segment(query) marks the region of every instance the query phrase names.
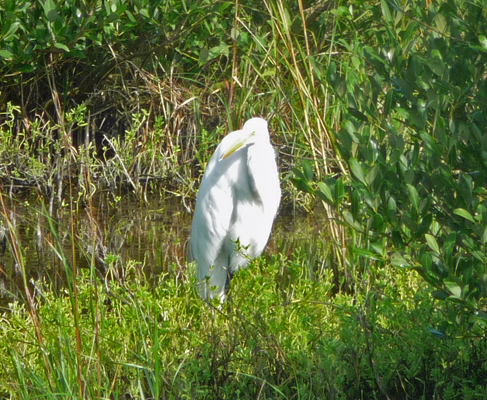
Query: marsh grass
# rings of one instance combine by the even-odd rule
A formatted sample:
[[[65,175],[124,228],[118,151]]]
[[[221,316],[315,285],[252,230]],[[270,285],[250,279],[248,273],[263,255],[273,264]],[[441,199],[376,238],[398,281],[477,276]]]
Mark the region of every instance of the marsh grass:
[[[164,3],[162,8],[143,1],[98,10],[106,22],[103,33],[79,40],[99,27],[86,18],[80,30],[76,18],[86,17],[64,4],[47,1],[41,10],[27,8],[4,14],[11,27],[20,27],[1,39],[30,43],[26,25],[14,20],[37,10],[46,29],[32,29],[34,35],[52,34],[47,40],[36,38],[38,45],[50,44],[42,51],[2,57],[1,69],[12,81],[1,80],[0,177],[2,195],[34,190],[46,203],[45,217],[51,225],[50,246],[61,262],[67,284],[61,291],[49,274],[39,280],[29,280],[17,229],[2,206],[10,243],[21,279],[20,292],[2,312],[0,392],[4,398],[206,398],[293,399],[318,398],[485,398],[486,368],[485,317],[473,325],[458,322],[451,302],[438,307],[423,279],[412,269],[391,267],[389,248],[382,247],[362,227],[339,220],[335,213],[347,199],[344,187],[362,171],[345,163],[343,155],[367,158],[378,152],[373,130],[386,135],[381,123],[397,127],[403,142],[417,139],[393,108],[408,107],[416,94],[403,101],[391,101],[397,89],[384,66],[406,63],[400,48],[424,50],[414,35],[417,19],[424,19],[417,37],[432,38],[431,43],[443,43],[439,30],[441,4],[413,5],[404,12],[388,1],[351,4],[338,1],[333,7],[316,3],[307,9],[303,1],[225,2],[201,1],[198,7],[187,7],[186,2]],[[85,208],[91,214],[95,196],[107,192],[114,206],[129,191],[143,201],[149,192],[178,195],[189,209],[206,162],[222,136],[255,114],[269,119],[283,182],[283,209],[320,210],[314,196],[320,200],[328,221],[312,252],[299,248],[257,260],[234,278],[231,289],[233,301],[223,313],[202,303],[195,292],[194,272],[184,265],[166,265],[165,271],[179,271],[147,277],[135,262],[120,263],[107,247],[108,238],[92,218],[82,236],[73,230],[76,211]],[[61,230],[49,217],[60,204],[71,213],[71,224]],[[474,33],[484,9],[476,1],[458,5],[459,15],[470,6]],[[81,268],[73,254],[86,252],[87,268]],[[435,48],[436,55],[433,76],[442,68]],[[399,40],[393,52],[385,38]],[[360,197],[349,199],[359,212]],[[77,58],[81,50],[91,59]],[[8,52],[26,48],[16,44]]]
[[[157,52],[147,54],[140,67],[132,56],[120,61],[113,45],[104,56],[108,63],[119,63],[112,73],[99,82],[82,82],[95,85],[90,92],[81,93],[75,79],[54,80],[54,71],[61,76],[70,75],[69,64],[78,62],[78,68],[83,69],[83,61],[74,59],[64,65],[61,54],[51,54],[45,68],[35,71],[39,82],[46,81],[47,90],[33,94],[36,86],[28,88],[19,82],[20,89],[27,92],[25,99],[36,99],[42,106],[16,99],[12,94],[12,82],[4,88],[5,105],[1,109],[1,182],[13,192],[37,187],[45,196],[54,196],[59,203],[66,194],[68,177],[85,201],[95,191],[111,191],[115,196],[131,191],[143,197],[144,193],[160,191],[188,196],[194,192],[194,180],[199,177],[214,147],[226,132],[239,128],[244,120],[251,116],[260,115],[270,120],[274,143],[279,147],[281,172],[286,175],[303,158],[312,158],[318,177],[334,169],[337,159],[333,147],[333,138],[325,122],[328,115],[329,94],[323,79],[324,68],[329,62],[329,50],[319,51],[320,44],[304,24],[291,23],[289,14],[298,10],[305,15],[301,1],[299,7],[280,2],[265,4],[265,9],[260,10],[253,4],[236,4],[233,12],[228,3],[205,4],[201,9],[184,10],[181,15],[187,15],[187,41],[176,42],[175,47],[183,57],[173,55],[172,59],[161,58]],[[83,177],[88,168],[93,179],[89,188]],[[200,12],[210,12],[207,24],[202,23]],[[179,7],[173,6],[168,12],[178,15]],[[107,32],[118,29],[110,23]],[[152,30],[154,21],[146,21]],[[211,47],[219,39],[221,45]],[[331,24],[333,17],[326,17]]]
[[[487,351],[484,341],[459,330],[455,334],[434,336],[443,318],[421,279],[411,270],[358,265],[349,269],[350,291],[338,290],[333,268],[322,264],[331,250],[329,245],[317,245],[313,254],[300,247],[288,255],[261,257],[236,275],[230,288],[232,301],[221,311],[200,301],[196,289],[194,266],[188,265],[183,276],[166,272],[156,277],[146,276],[137,264],[129,261],[122,265],[106,262],[104,269],[96,268],[94,255],[87,252],[88,267],[80,268],[71,254],[85,247],[78,238],[71,240],[72,251],[60,244],[58,227],[52,220],[52,248],[63,262],[66,285],[60,289],[46,274],[41,280],[27,279],[21,247],[16,249],[15,226],[8,225],[11,251],[20,253],[16,257],[22,277],[23,295],[13,298],[1,315],[1,334],[0,355],[4,361],[0,373],[0,391],[3,397],[12,399],[51,398],[161,399],[198,398],[294,399],[309,398],[391,398],[399,396],[455,398],[466,395],[485,396],[485,370],[479,366]],[[100,234],[90,236],[94,246]],[[174,264],[169,270],[178,270]]]

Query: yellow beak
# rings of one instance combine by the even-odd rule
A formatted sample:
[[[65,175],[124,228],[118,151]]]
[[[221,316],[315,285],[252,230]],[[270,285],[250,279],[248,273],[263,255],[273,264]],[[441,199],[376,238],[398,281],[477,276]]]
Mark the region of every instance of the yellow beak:
[[[251,132],[246,138],[238,140],[221,156],[220,160],[222,160],[226,158],[242,147],[249,139],[255,135],[255,132]]]

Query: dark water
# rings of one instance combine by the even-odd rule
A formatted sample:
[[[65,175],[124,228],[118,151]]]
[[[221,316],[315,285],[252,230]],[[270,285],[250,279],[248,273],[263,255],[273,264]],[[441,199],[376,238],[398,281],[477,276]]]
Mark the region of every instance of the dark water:
[[[98,201],[89,207],[85,205],[78,207],[67,204],[48,210],[42,202],[34,200],[10,200],[4,197],[5,209],[0,210],[0,225],[10,226],[14,237],[7,233],[8,243],[4,256],[0,255],[0,305],[5,306],[13,297],[22,297],[22,271],[24,267],[27,281],[34,285],[40,279],[48,280],[56,289],[65,286],[66,269],[87,268],[94,262],[99,275],[105,278],[131,279],[125,275],[128,265],[131,272],[157,279],[160,274],[166,273],[184,277],[186,270],[186,251],[192,216],[193,203],[188,203],[177,197],[163,199],[155,196],[143,202],[128,198],[117,201]],[[320,242],[326,221],[319,213],[313,213],[313,218],[304,214],[286,213],[281,212],[275,221],[273,233],[265,251],[267,255],[281,253],[292,259],[297,249],[309,255],[308,262],[315,263],[313,255]],[[15,248],[20,251],[23,261],[19,264],[14,256]]]

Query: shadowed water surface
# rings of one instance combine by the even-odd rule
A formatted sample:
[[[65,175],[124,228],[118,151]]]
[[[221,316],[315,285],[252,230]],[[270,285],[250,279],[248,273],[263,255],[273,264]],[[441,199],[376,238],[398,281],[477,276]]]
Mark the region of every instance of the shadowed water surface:
[[[11,232],[7,232],[8,243],[4,255],[0,254],[0,305],[4,306],[13,298],[22,297],[22,271],[25,267],[26,279],[33,289],[39,280],[47,280],[58,290],[65,286],[66,269],[87,268],[94,263],[100,277],[112,279],[131,279],[125,276],[128,264],[132,273],[144,275],[155,282],[162,273],[184,278],[186,272],[186,252],[192,217],[192,204],[187,204],[177,197],[162,200],[156,195],[144,202],[137,201],[128,197],[116,202],[104,200],[82,207],[61,206],[49,211],[42,202],[35,200],[6,200],[5,210],[1,210],[0,220],[5,227],[12,226]],[[303,215],[281,215],[277,217],[270,240],[265,251],[267,255],[281,253],[291,258],[296,248],[304,249],[312,261],[317,241],[321,241],[321,233],[324,229],[325,219],[314,216],[310,218]],[[14,254],[16,249],[20,250],[22,262],[18,262]]]

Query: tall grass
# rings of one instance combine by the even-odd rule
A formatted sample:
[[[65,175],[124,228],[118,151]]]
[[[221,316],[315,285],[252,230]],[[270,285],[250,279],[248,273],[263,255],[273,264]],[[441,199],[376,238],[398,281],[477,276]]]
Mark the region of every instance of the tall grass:
[[[86,248],[79,237],[68,240],[75,249],[67,249],[59,244],[59,236],[69,233],[70,227],[60,227],[52,220],[50,224],[53,249],[63,261],[66,286],[61,290],[54,288],[54,279],[29,280],[22,266],[24,297],[12,300],[2,312],[0,355],[4,361],[0,376],[0,391],[3,397],[20,399],[41,398],[234,398],[378,398],[404,396],[453,398],[470,394],[485,395],[482,368],[476,367],[487,351],[483,343],[466,338],[436,337],[430,332],[442,319],[420,278],[412,271],[370,267],[367,278],[357,270],[350,271],[354,291],[337,291],[333,271],[320,265],[324,260],[302,248],[287,256],[280,254],[254,261],[249,269],[241,271],[231,283],[232,301],[223,312],[203,304],[195,291],[195,271],[187,270],[184,278],[164,273],[157,277],[146,276],[131,262],[114,267],[107,263],[105,272],[96,268],[93,254],[85,254],[91,262],[87,268],[80,268],[70,255]],[[10,240],[11,251],[21,251],[21,242]],[[8,225],[10,238],[17,236],[15,225]],[[326,253],[326,247],[317,244],[316,254]],[[121,275],[110,268],[124,268]],[[97,233],[90,240],[103,240]],[[8,207],[1,213],[8,216]]]
[[[355,134],[360,124],[382,129],[367,112],[368,102],[379,102],[371,108],[387,112],[386,87],[372,88],[371,80],[362,79],[371,67],[360,62],[365,48],[353,44],[363,42],[372,47],[382,43],[381,16],[375,3],[352,5],[339,1],[331,11],[317,3],[308,10],[301,0],[296,3],[281,0],[258,2],[203,2],[197,7],[168,2],[159,7],[144,1],[97,11],[108,12],[103,43],[94,35],[84,42],[57,31],[56,19],[65,14],[67,27],[79,14],[50,1],[39,9],[61,53],[47,48],[48,57],[20,62],[1,53],[3,71],[34,68],[4,87],[0,136],[0,170],[2,214],[21,279],[22,298],[16,299],[2,312],[0,356],[5,361],[0,374],[0,392],[3,397],[18,398],[287,398],[470,398],[485,396],[485,342],[478,339],[482,328],[476,327],[474,339],[454,325],[445,335],[444,317],[451,309],[438,310],[425,285],[412,269],[393,269],[387,264],[387,249],[364,251],[374,244],[366,230],[343,227],[329,201],[322,204],[328,219],[312,255],[301,248],[256,261],[232,280],[232,302],[224,313],[202,304],[195,291],[194,272],[175,266],[182,274],[153,277],[144,275],[133,262],[116,263],[105,245],[110,239],[97,225],[93,216],[95,196],[108,191],[113,206],[129,191],[143,201],[150,192],[179,197],[189,210],[199,179],[214,147],[227,131],[238,128],[245,119],[256,114],[268,118],[278,152],[284,197],[282,210],[318,209],[315,194],[329,195],[314,184],[337,177],[333,195],[341,201],[345,198],[343,183],[353,179],[336,138],[348,143],[353,156],[365,147]],[[67,285],[58,291],[51,278],[31,282],[26,271],[24,251],[3,196],[34,188],[47,203],[44,218],[50,223],[50,247],[61,262]],[[69,227],[56,226],[53,209],[62,204],[70,215]],[[77,213],[83,207],[91,217],[83,235],[75,232]],[[97,55],[87,64],[66,46],[87,44],[87,56]],[[393,20],[386,1],[381,3],[388,25],[405,24],[400,11]],[[85,251],[89,267],[81,268],[74,254]],[[87,19],[78,34],[97,30]],[[358,124],[343,121],[351,114],[358,116]],[[15,93],[33,93],[36,87],[40,90],[19,100]],[[90,88],[91,67],[99,62]],[[40,83],[26,91],[26,83]],[[68,237],[68,249],[60,238]]]
[[[333,30],[319,36],[308,28],[303,4],[299,1],[297,6],[279,2],[264,2],[265,10],[251,3],[236,4],[232,17],[232,39],[223,50],[213,50],[210,61],[192,60],[199,67],[190,73],[183,72],[184,61],[178,68],[170,68],[154,54],[150,59],[150,68],[143,70],[128,62],[119,68],[119,73],[107,78],[103,91],[91,93],[88,100],[70,109],[60,104],[58,84],[53,78],[52,68],[45,71],[56,118],[50,121],[50,114],[44,113],[32,117],[26,109],[11,105],[6,114],[7,119],[1,132],[5,147],[0,153],[5,167],[4,186],[19,191],[36,185],[40,193],[49,198],[50,209],[73,189],[79,207],[85,204],[96,194],[108,191],[115,203],[123,193],[132,192],[144,200],[149,192],[180,196],[183,200],[194,195],[197,181],[215,145],[228,130],[237,129],[245,119],[253,115],[260,115],[269,119],[274,142],[277,147],[285,197],[283,203],[287,208],[312,206],[290,183],[290,172],[305,160],[311,160],[316,178],[347,172],[336,151],[330,128],[339,124],[339,114],[325,79],[326,68],[334,51]],[[342,226],[335,223],[334,211],[324,203],[330,222],[330,236],[335,244],[336,273],[347,269],[345,235]],[[20,115],[28,115],[29,130],[22,131]],[[212,19],[212,28],[221,33],[224,24]],[[227,13],[224,4],[209,7],[215,12]],[[331,13],[323,22],[334,28],[334,18]],[[17,169],[12,159],[27,160]],[[201,33],[202,26],[194,24],[190,29]],[[297,10],[301,14],[301,20],[289,16]],[[124,74],[132,76],[134,85],[129,85]],[[193,58],[180,44],[184,57]],[[52,60],[51,65],[58,65],[59,60]],[[211,46],[209,38],[204,46]],[[27,142],[33,146],[23,146]]]
[[[144,68],[139,68],[130,58],[119,65],[114,73],[80,101],[66,97],[66,83],[55,79],[55,73],[63,74],[62,56],[51,54],[38,79],[45,82],[50,90],[40,93],[53,108],[38,113],[29,102],[5,101],[2,143],[11,148],[2,149],[3,164],[7,166],[12,158],[14,149],[27,159],[36,160],[35,166],[24,163],[20,169],[6,168],[4,182],[18,189],[32,185],[27,176],[36,176],[36,183],[47,191],[56,193],[59,201],[68,173],[87,197],[94,189],[115,191],[122,189],[142,194],[169,186],[169,190],[184,193],[199,173],[195,160],[204,165],[208,157],[204,156],[226,131],[236,129],[252,114],[269,118],[275,134],[275,143],[282,148],[281,166],[284,173],[294,168],[294,157],[311,157],[318,177],[342,169],[334,150],[334,140],[329,128],[330,96],[323,76],[333,50],[333,38],[328,34],[318,37],[308,30],[305,22],[289,18],[297,9],[305,19],[305,11],[301,2],[296,6],[280,1],[276,3],[265,3],[265,10],[252,3],[234,4],[230,26],[223,22],[231,9],[228,3],[207,4],[200,10],[183,10],[188,15],[187,40],[174,46],[184,58],[177,64],[175,55],[172,65],[155,53],[144,58]],[[89,188],[85,186],[82,173],[89,165],[98,180]],[[203,23],[200,12],[210,12],[211,22]],[[182,10],[175,6],[166,10],[169,16]],[[112,54],[113,62],[120,62],[112,46],[107,54]],[[52,165],[57,167],[46,172],[42,165]],[[64,167],[67,157],[72,161],[69,170]],[[213,30],[216,38],[209,38],[207,30]],[[333,24],[333,16],[326,18],[327,23]],[[200,59],[195,58],[195,51],[201,51]],[[110,23],[107,32],[117,28]],[[220,46],[211,47],[219,39]],[[230,29],[230,40],[226,36]]]

